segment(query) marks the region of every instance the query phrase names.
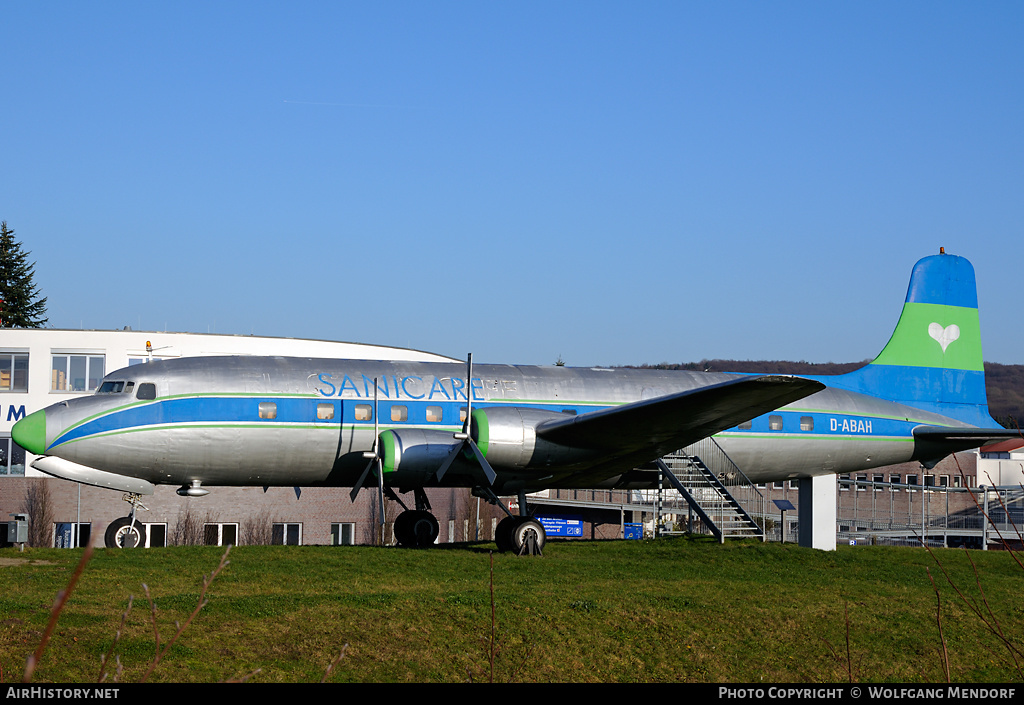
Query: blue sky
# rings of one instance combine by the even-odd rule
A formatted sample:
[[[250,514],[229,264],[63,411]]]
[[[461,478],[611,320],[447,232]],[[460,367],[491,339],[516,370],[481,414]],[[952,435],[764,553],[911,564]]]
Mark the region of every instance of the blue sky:
[[[0,214],[31,252],[53,327],[170,330],[318,338],[407,346],[485,362],[616,364],[727,358],[851,361],[873,357],[887,341],[901,308],[912,263],[942,246],[973,261],[978,276],[985,358],[1023,364],[1017,258],[1024,216],[1024,3],[678,2],[436,2],[0,3],[2,109],[0,113]]]

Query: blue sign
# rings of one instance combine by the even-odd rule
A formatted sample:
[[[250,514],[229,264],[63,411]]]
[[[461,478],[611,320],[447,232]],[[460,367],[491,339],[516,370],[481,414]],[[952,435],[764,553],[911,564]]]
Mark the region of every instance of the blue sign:
[[[556,536],[563,537],[583,537],[583,522],[581,516],[536,516],[535,518],[540,521],[548,537]]]
[[[643,539],[643,527],[642,523],[624,523],[624,539],[638,540]]]

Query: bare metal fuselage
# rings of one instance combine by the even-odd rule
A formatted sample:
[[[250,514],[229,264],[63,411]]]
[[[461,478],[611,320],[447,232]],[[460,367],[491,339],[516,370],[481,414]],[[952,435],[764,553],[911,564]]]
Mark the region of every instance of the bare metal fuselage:
[[[255,486],[353,486],[366,466],[365,455],[381,431],[421,432],[442,446],[462,428],[468,393],[474,409],[512,407],[572,416],[734,380],[736,375],[678,371],[477,365],[468,384],[464,364],[284,358],[222,357],[184,359],[134,366],[109,374],[105,380],[131,382],[131,392],[100,393],[46,409],[46,453],[92,468],[157,484]],[[849,472],[917,459],[930,459],[939,451],[914,441],[911,429],[922,424],[962,426],[958,421],[878,398],[829,387],[777,411],[754,418],[749,428],[731,427],[714,436],[750,480],[765,481]],[[657,475],[632,469],[640,464],[591,456],[558,465],[496,467],[495,492],[541,488],[651,487]],[[437,484],[423,468],[399,469],[388,477],[388,483],[400,489]],[[465,473],[447,474],[439,484],[466,485]],[[155,399],[140,399],[137,394],[143,385],[154,385]]]

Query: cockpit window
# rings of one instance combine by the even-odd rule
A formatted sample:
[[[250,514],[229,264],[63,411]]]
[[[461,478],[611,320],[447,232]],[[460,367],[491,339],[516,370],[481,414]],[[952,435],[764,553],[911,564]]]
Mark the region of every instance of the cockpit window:
[[[135,383],[132,381],[110,380],[105,380],[96,391],[97,394],[113,394],[124,393],[131,394],[134,388]]]
[[[136,396],[138,400],[151,400],[156,399],[156,393],[155,384],[151,383],[142,383],[138,385],[138,390]]]

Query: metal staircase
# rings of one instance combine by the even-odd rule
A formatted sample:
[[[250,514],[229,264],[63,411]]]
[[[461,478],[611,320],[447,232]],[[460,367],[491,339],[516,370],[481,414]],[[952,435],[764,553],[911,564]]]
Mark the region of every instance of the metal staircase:
[[[722,543],[728,538],[758,538],[765,541],[765,532],[742,505],[747,505],[756,515],[765,516],[766,499],[729,458],[711,437],[660,459],[656,462],[670,485],[676,489],[699,519],[702,526]],[[688,523],[690,532],[699,527],[692,516]],[[734,495],[741,495],[742,503]]]

